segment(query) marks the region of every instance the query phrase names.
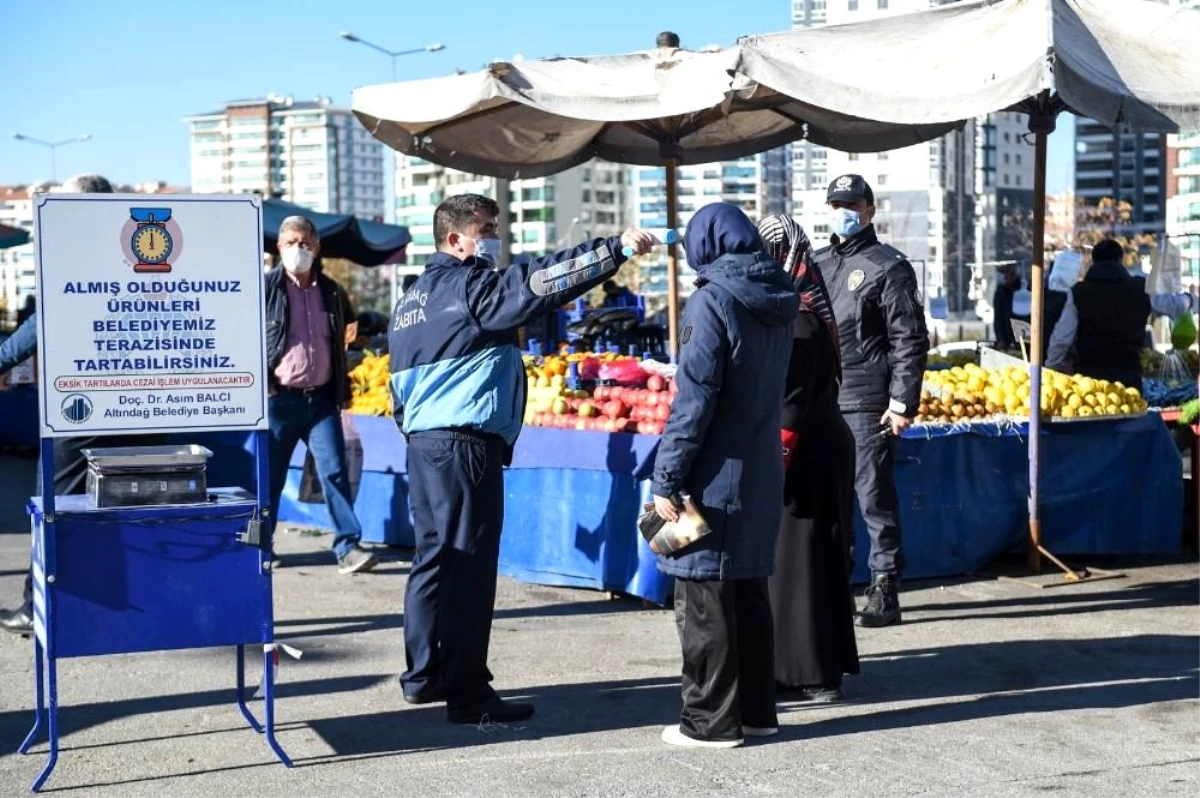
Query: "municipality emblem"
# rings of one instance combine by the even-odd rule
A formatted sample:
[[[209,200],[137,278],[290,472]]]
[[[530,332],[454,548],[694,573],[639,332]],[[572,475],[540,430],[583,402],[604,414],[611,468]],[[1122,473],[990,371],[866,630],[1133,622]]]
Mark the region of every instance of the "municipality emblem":
[[[849,275],[848,282],[848,289],[852,292],[857,290],[862,284],[865,278],[865,274],[863,270],[855,270]]]

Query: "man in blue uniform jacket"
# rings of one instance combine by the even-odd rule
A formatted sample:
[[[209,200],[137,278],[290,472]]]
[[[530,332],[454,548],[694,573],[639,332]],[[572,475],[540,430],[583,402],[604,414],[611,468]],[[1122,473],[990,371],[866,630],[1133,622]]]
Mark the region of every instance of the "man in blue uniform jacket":
[[[649,234],[631,229],[619,238],[597,239],[573,249],[499,270],[498,204],[479,194],[447,198],[435,211],[434,230],[438,249],[417,281],[394,307],[389,340],[394,416],[408,443],[409,500],[414,520],[416,548],[407,586],[404,619],[407,670],[400,678],[406,700],[416,704],[446,701],[449,720],[454,723],[513,722],[531,717],[533,706],[502,700],[491,688],[487,661],[504,505],[503,466],[508,464],[523,421],[526,379],[516,331],[521,326],[577,298],[616,274],[626,246],[637,254],[647,253],[656,241]]]

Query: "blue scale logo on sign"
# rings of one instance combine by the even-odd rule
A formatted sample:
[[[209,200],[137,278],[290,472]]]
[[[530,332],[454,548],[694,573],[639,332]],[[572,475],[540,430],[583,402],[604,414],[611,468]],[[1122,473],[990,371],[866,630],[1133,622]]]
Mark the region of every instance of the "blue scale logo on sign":
[[[73,394],[66,397],[61,406],[61,410],[65,419],[72,423],[79,424],[85,422],[91,417],[93,410],[93,405],[90,399],[81,394]]]

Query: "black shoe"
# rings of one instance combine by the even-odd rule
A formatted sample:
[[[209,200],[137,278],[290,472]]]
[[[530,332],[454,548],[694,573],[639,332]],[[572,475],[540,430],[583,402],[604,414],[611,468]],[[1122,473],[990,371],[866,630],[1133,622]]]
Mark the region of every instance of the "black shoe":
[[[840,702],[844,700],[844,694],[840,687],[835,685],[818,685],[812,686],[802,687],[799,693],[800,700],[812,703],[828,704]]]
[[[901,623],[901,613],[898,597],[898,579],[894,574],[878,573],[873,575],[871,584],[866,591],[867,601],[866,607],[856,617],[857,626],[868,628],[879,628]]]
[[[32,608],[28,603],[15,610],[9,611],[0,611],[0,627],[6,631],[28,637],[33,631],[33,625]]]
[[[462,724],[505,723],[527,720],[535,714],[533,704],[506,701],[497,696],[493,697],[481,703],[469,706],[448,708],[448,720],[452,723]]]
[[[440,686],[433,686],[417,691],[404,690],[404,700],[408,703],[414,705],[420,705],[446,702],[446,696],[445,690]]]

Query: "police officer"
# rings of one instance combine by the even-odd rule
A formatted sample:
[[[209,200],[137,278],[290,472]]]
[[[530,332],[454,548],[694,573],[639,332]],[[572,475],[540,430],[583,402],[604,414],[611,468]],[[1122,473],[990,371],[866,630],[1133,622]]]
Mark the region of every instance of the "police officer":
[[[394,307],[389,340],[395,418],[408,443],[409,500],[414,520],[416,547],[407,585],[404,619],[407,669],[400,679],[407,702],[418,704],[445,701],[453,723],[514,722],[533,716],[533,705],[504,701],[491,689],[487,661],[504,505],[503,466],[508,464],[524,416],[526,379],[516,329],[578,297],[615,275],[627,246],[639,255],[649,251],[655,239],[642,231],[630,230],[619,238],[596,239],[574,249],[499,270],[498,203],[481,195],[460,195],[445,200],[434,212],[434,233],[438,248],[421,276]]]
[[[856,619],[861,627],[883,627],[901,622],[898,587],[903,565],[898,500],[894,476],[895,437],[911,424],[917,410],[929,345],[923,308],[913,268],[902,253],[879,240],[872,222],[876,212],[873,190],[859,174],[839,176],[830,185],[826,196],[831,211],[832,245],[815,253],[814,261],[824,276],[839,329],[843,372],[839,406],[856,439],[856,495],[872,541],[869,562],[872,577],[865,606]]]

